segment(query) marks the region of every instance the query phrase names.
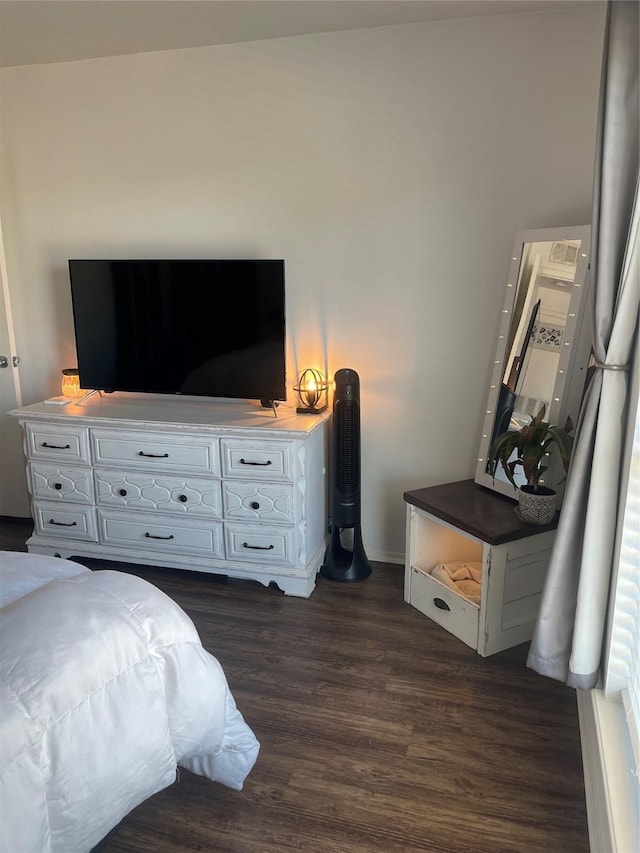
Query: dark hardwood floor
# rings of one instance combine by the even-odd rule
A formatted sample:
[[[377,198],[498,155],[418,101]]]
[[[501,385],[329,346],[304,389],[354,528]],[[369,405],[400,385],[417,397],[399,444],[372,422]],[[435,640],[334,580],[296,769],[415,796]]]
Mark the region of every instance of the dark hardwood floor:
[[[277,590],[249,582],[114,563],[81,560],[92,568],[114,568],[139,574],[171,595],[191,616],[207,649],[221,661],[240,710],[260,741],[262,752],[241,793],[181,770],[178,782],[133,810],[101,848],[102,853],[215,853],[282,853],[293,850],[308,853],[454,853],[532,853],[538,851],[589,853],[575,692],[526,669],[526,646],[484,659],[404,602],[402,567],[376,563],[371,577],[362,583],[342,585],[321,578],[310,600],[285,597]],[[0,518],[0,549],[22,550],[31,525]]]

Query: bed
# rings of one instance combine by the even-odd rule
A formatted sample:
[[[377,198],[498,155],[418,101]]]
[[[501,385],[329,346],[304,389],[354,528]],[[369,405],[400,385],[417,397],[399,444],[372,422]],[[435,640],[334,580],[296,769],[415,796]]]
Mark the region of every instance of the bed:
[[[140,802],[174,782],[178,765],[239,791],[258,757],[259,743],[237,708],[220,663],[203,648],[192,621],[174,601],[151,584],[135,576],[116,571],[92,571],[67,559],[0,551],[0,850],[12,853],[87,853]]]

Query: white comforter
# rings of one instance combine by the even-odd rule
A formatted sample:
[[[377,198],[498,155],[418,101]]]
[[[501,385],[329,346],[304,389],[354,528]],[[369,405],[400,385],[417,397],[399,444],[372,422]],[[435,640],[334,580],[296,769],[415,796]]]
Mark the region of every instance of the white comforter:
[[[236,707],[219,662],[204,650],[192,622],[176,603],[152,585],[132,575],[113,571],[90,571],[70,561],[34,555],[0,552],[0,722],[0,852],[8,853],[72,853],[89,850],[137,804],[175,781],[177,764],[238,790],[257,759],[259,744]]]

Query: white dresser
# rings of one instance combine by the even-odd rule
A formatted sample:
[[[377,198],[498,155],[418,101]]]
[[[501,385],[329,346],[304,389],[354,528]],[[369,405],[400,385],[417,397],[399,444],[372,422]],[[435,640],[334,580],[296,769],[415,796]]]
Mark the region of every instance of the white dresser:
[[[327,456],[330,415],[310,416],[292,414],[292,410],[281,406],[276,419],[271,411],[252,404],[114,394],[92,397],[79,405],[39,403],[10,412],[22,425],[35,534],[26,542],[29,552],[64,557],[90,557],[213,573],[277,584],[286,594],[308,597],[314,589],[316,574],[322,563],[327,539]]]

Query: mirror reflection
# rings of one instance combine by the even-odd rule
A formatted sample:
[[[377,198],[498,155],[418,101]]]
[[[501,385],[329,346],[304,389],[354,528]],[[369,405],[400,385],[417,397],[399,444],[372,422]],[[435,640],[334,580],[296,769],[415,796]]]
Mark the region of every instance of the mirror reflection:
[[[544,407],[547,414],[551,412],[553,396],[565,332],[570,313],[572,289],[575,279],[581,240],[563,240],[528,243],[524,244],[511,323],[508,334],[505,365],[492,439],[509,428],[519,429],[527,423]]]
[[[489,450],[496,437],[509,429],[519,430],[545,407],[544,420],[555,424],[564,423],[568,415],[576,422],[589,356],[591,335],[586,316],[587,276],[590,235],[590,226],[573,226],[568,228],[519,231],[515,239],[487,402],[475,478],[476,482],[515,499],[514,489],[499,465],[494,475],[490,474]],[[515,471],[519,486],[526,482],[519,466]]]

